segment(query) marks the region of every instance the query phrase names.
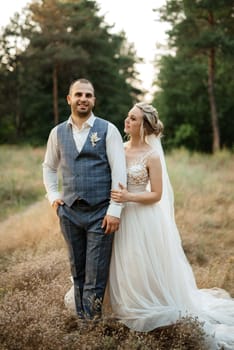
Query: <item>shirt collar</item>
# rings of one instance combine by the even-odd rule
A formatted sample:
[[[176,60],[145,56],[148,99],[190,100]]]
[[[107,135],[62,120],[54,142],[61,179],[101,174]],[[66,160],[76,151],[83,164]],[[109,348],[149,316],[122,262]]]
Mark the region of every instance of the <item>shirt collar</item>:
[[[85,123],[84,123],[82,128],[90,127],[90,129],[93,125],[96,118],[92,112],[90,116],[88,119],[87,119]],[[71,114],[67,121],[67,124],[69,124],[73,126],[73,127],[77,127],[76,126],[73,121],[72,118]]]

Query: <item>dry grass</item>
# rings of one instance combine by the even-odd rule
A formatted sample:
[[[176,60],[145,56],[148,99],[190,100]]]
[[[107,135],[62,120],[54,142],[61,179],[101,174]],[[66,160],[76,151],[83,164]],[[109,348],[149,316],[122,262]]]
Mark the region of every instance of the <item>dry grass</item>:
[[[156,349],[205,350],[204,335],[197,319],[183,319],[176,324],[147,333],[132,332],[109,317],[108,311],[100,324],[90,324],[87,329],[82,328],[78,320],[64,308],[63,297],[70,285],[68,260],[65,245],[60,232],[56,216],[45,199],[29,207],[23,212],[13,215],[0,223],[0,350],[30,349],[45,350],[71,350],[114,349],[118,350],[145,349]],[[233,228],[234,166],[233,155],[225,152],[214,157],[197,155],[190,156],[186,151],[178,151],[168,156],[168,166],[175,191],[177,223],[181,233],[185,250],[195,272],[198,285],[206,288],[215,286],[225,288],[234,296],[233,275]]]
[[[0,196],[1,200],[0,213],[0,221],[4,219],[5,217],[22,210],[28,205],[38,200],[38,198],[43,196],[44,190],[41,183],[41,165],[44,153],[44,149],[40,148],[9,146],[0,145],[0,173],[1,177],[0,186]]]
[[[234,156],[226,151],[220,153],[215,156],[208,156],[196,154],[191,156],[185,151],[171,153],[168,163],[175,193],[176,203],[176,220],[183,239],[183,245],[190,262],[193,266],[199,288],[208,288],[214,286],[225,288],[234,296],[234,277],[233,273],[234,261],[233,251],[234,245],[234,179],[233,175],[234,169]]]

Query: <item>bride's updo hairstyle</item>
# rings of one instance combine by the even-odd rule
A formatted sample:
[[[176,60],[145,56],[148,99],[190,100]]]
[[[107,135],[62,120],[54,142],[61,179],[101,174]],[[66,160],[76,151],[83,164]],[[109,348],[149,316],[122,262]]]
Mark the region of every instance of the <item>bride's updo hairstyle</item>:
[[[163,130],[163,124],[159,119],[157,110],[151,105],[144,102],[139,102],[141,103],[136,103],[135,106],[139,108],[142,111],[143,115],[143,125],[142,123],[143,131],[142,129],[144,137],[145,136],[155,134],[153,135],[158,136],[162,134]]]

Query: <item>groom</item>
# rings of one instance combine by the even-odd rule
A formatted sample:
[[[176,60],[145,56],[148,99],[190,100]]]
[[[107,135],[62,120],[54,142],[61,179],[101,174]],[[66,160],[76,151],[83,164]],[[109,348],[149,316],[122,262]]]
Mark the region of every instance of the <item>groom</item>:
[[[50,133],[43,165],[43,179],[49,201],[57,212],[60,222],[61,229],[68,248],[71,271],[73,279],[76,310],[78,317],[92,319],[101,317],[102,304],[108,276],[113,236],[114,231],[118,230],[122,206],[114,201],[110,202],[110,190],[118,187],[119,183],[126,184],[126,175],[124,150],[120,134],[114,125],[94,115],[92,111],[95,104],[95,97],[94,88],[91,82],[85,79],[80,79],[73,82],[70,86],[67,101],[71,109],[71,114],[68,120],[56,126]],[[61,168],[62,180],[62,195],[58,190],[58,168]]]

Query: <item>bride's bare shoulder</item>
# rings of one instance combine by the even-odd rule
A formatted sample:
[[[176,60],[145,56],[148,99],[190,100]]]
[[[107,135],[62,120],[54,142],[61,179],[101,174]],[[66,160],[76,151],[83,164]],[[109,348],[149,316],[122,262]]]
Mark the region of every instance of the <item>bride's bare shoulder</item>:
[[[160,162],[160,158],[159,154],[156,150],[152,149],[148,152],[147,158],[146,156],[147,165],[149,166],[156,163]]]

